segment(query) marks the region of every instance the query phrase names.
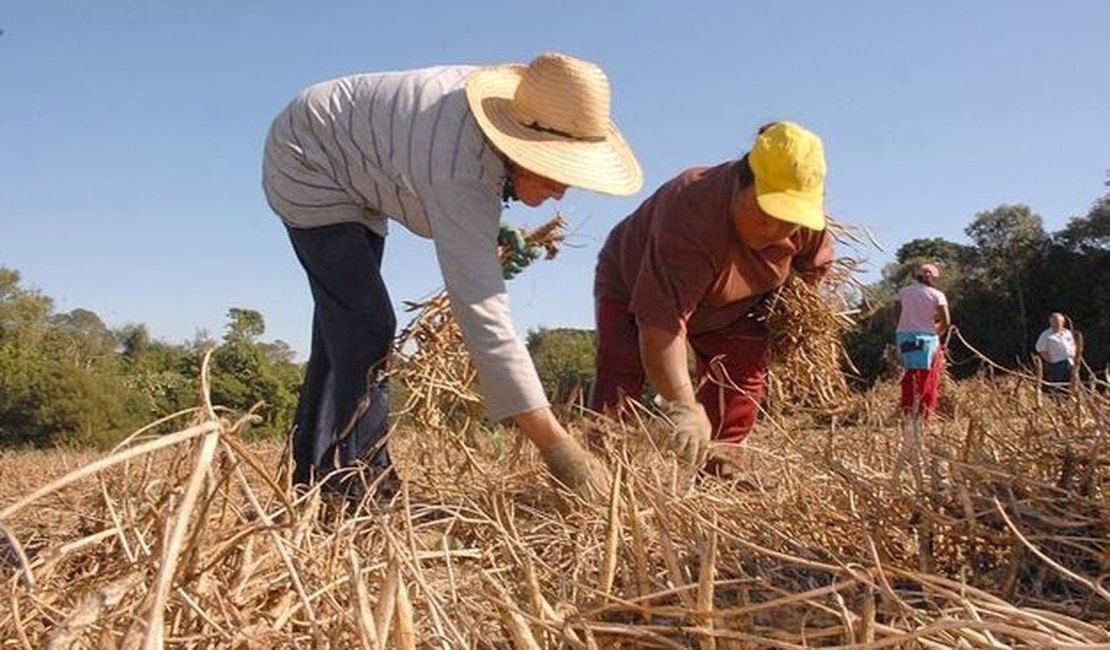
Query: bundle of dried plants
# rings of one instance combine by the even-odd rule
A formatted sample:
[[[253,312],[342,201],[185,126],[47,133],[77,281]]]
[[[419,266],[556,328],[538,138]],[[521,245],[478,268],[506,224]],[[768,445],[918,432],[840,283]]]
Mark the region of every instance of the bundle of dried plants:
[[[792,273],[785,283],[758,306],[756,316],[765,323],[770,333],[769,366],[766,382],[768,402],[776,411],[785,407],[821,409],[841,406],[849,396],[849,386],[844,372],[845,368],[855,370],[844,344],[844,335],[854,327],[859,302],[866,296],[866,289],[860,278],[861,260],[853,256],[842,256],[835,260],[819,284]],[[829,218],[828,227],[838,245],[858,249],[868,243],[877,246],[864,230]]]

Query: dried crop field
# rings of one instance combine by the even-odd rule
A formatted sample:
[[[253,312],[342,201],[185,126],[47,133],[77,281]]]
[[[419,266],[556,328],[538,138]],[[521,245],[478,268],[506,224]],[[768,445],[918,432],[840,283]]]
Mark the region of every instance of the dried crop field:
[[[1107,498],[1106,398],[1090,391],[1077,400],[1038,404],[1029,385],[1018,380],[975,379],[945,386],[941,417],[912,446],[912,429],[892,417],[897,387],[887,383],[833,411],[766,415],[745,451],[743,478],[733,481],[696,476],[653,446],[654,421],[614,423],[568,414],[576,429],[614,469],[615,489],[603,503],[586,503],[553,487],[535,453],[506,430],[467,434],[409,426],[395,430],[393,445],[406,489],[392,507],[349,511],[315,493],[295,494],[285,484],[280,446],[243,444],[244,420],[208,407],[183,415],[170,434],[139,436],[110,455],[31,452],[0,455],[0,522],[8,539],[0,563],[0,647],[230,647],[796,648],[818,646],[895,647],[1059,647],[1110,644],[1110,506]]]
[[[803,648],[807,647],[976,648],[1110,647],[1110,530],[1108,412],[1105,394],[1085,388],[1059,403],[1041,398],[1032,380],[1016,374],[946,383],[938,420],[923,426],[894,417],[898,387],[888,382],[864,394],[850,394],[841,370],[841,334],[853,324],[836,288],[852,283],[853,259],[843,259],[832,272],[833,290],[823,294],[797,282],[784,288],[763,314],[773,336],[768,408],[738,461],[743,471],[733,480],[699,475],[656,446],[665,425],[645,410],[616,423],[566,406],[560,416],[613,470],[612,492],[587,502],[554,486],[530,444],[481,420],[474,370],[444,294],[409,306],[418,313],[397,339],[394,379],[403,385],[390,444],[405,489],[388,505],[366,500],[356,508],[319,492],[290,489],[287,457],[280,445],[243,442],[252,414],[232,414],[206,403],[141,431],[110,454],[29,452],[0,454],[0,648],[659,648]],[[559,215],[529,236],[554,256],[562,237]]]

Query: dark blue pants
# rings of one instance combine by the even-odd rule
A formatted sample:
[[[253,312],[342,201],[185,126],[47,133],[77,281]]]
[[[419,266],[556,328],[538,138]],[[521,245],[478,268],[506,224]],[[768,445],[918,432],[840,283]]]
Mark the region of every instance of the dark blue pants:
[[[1044,367],[1044,379],[1048,382],[1065,383],[1070,382],[1072,373],[1072,363],[1067,359],[1053,363],[1046,363]]]
[[[1072,373],[1072,364],[1069,359],[1065,359],[1054,363],[1046,363],[1044,367],[1044,379],[1048,394],[1054,397],[1062,397],[1067,395],[1070,390],[1070,384]]]
[[[308,484],[335,469],[365,464],[384,469],[392,465],[383,439],[388,431],[388,386],[378,377],[385,369],[396,330],[396,318],[380,271],[385,239],[359,224],[345,223],[315,228],[288,230],[294,250],[307,275],[314,301],[311,351],[297,407],[292,444],[295,484]]]

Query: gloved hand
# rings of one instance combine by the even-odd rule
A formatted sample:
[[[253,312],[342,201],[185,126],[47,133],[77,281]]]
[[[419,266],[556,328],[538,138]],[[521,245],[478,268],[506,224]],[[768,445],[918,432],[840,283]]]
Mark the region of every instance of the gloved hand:
[[[603,504],[611,492],[612,480],[608,468],[596,457],[583,448],[575,439],[569,436],[541,451],[541,455],[553,477],[563,485],[589,501]]]
[[[699,467],[704,463],[708,449],[712,427],[704,408],[699,402],[667,402],[665,408],[673,426],[670,435],[666,441],[668,447],[673,450],[678,457],[688,464]]]
[[[504,278],[509,279],[513,278],[540,256],[542,248],[537,245],[528,244],[521,229],[503,220],[499,228],[497,242],[508,254],[502,265]]]

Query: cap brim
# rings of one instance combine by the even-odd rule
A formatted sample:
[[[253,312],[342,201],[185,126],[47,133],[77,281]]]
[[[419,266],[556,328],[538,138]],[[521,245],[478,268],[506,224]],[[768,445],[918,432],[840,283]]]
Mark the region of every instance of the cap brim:
[[[817,195],[788,191],[759,193],[757,188],[756,200],[760,209],[776,219],[801,226],[813,230],[823,230],[826,226],[823,197]]]
[[[480,128],[495,147],[517,164],[532,172],[566,185],[613,195],[630,195],[639,191],[644,183],[642,171],[634,155],[616,125],[610,122],[606,138],[593,141],[580,140],[530,128],[519,123],[511,111],[511,102],[525,67],[518,64],[475,70],[465,85],[468,103]]]

